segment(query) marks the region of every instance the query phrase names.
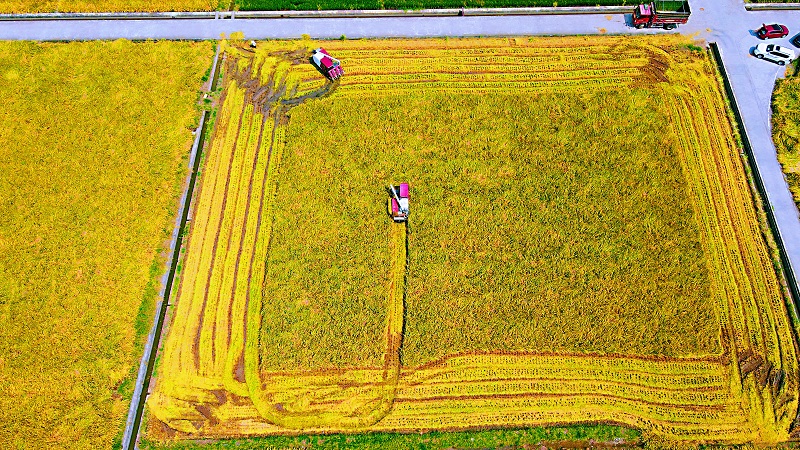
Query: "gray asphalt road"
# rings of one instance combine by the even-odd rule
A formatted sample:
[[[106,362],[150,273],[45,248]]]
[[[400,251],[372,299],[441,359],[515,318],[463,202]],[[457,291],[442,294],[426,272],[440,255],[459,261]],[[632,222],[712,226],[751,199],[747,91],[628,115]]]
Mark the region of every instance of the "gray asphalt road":
[[[625,26],[623,15],[600,15],[447,17],[408,18],[312,19],[240,19],[124,20],[114,21],[94,20],[41,22],[37,21],[18,21],[0,22],[0,39],[22,39],[47,41],[60,40],[83,40],[124,38],[131,39],[216,39],[223,35],[242,30],[247,38],[255,39],[274,38],[299,38],[303,33],[315,38],[338,38],[343,35],[352,38],[394,37],[469,36],[620,33],[630,32],[630,28]]]

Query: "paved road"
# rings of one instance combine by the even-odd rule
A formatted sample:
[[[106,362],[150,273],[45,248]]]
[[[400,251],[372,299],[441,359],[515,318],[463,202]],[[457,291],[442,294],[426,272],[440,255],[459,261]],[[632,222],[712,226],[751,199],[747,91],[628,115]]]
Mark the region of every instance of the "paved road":
[[[61,40],[80,40],[125,38],[130,39],[218,39],[223,32],[227,35],[236,31],[243,31],[246,37],[254,39],[275,38],[299,38],[303,33],[315,38],[338,38],[342,35],[352,38],[394,37],[469,36],[566,34],[625,33],[632,29],[625,26],[623,15],[565,15],[560,16],[516,16],[395,18],[327,19],[236,19],[129,20],[109,21],[98,20],[38,22],[30,21],[0,22],[0,39]]]

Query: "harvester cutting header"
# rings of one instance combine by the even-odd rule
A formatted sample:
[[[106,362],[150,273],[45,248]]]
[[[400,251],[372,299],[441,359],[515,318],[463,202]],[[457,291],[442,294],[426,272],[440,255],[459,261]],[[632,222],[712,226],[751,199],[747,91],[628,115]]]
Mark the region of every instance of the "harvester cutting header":
[[[392,185],[390,185],[390,191],[392,196],[388,202],[388,207],[389,213],[393,220],[398,223],[407,221],[409,213],[409,187],[408,183],[401,183],[398,190]]]
[[[312,51],[312,56],[311,61],[327,78],[333,81],[341,77],[344,73],[339,60],[333,57],[323,48],[319,48]]]

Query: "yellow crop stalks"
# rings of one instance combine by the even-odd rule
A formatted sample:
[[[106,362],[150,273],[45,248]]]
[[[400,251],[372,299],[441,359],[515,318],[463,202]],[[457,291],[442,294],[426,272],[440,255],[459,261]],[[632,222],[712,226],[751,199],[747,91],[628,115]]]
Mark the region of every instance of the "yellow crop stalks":
[[[256,435],[294,432],[413,431],[605,421],[626,424],[669,439],[691,442],[774,443],[786,440],[797,410],[798,368],[793,337],[779,284],[758,221],[713,67],[706,55],[689,52],[680,37],[573,37],[546,39],[475,39],[324,42],[325,48],[342,60],[346,74],[334,84],[325,83],[305,58],[310,41],[264,42],[253,52],[229,46],[226,95],[209,153],[187,251],[185,271],[155,391],[149,402],[151,415],[187,438]],[[628,90],[643,90],[669,119],[663,142],[681,166],[687,201],[697,222],[701,270],[707,270],[708,301],[715,317],[711,331],[717,345],[684,346],[680,355],[554,351],[515,351],[467,346],[419,364],[405,365],[414,355],[404,354],[406,299],[413,266],[414,233],[374,214],[346,234],[328,222],[333,212],[316,205],[304,206],[305,198],[328,198],[307,188],[307,177],[334,175],[350,169],[352,176],[382,181],[390,175],[380,166],[345,166],[341,162],[382,157],[377,148],[361,148],[359,139],[380,143],[384,130],[362,129],[340,156],[317,158],[317,148],[292,144],[322,130],[290,126],[311,105],[370,97],[419,96],[435,105],[440,92],[469,96],[510,94],[580,96],[599,91],[620,96]],[[447,169],[484,187],[515,174],[514,167],[504,167],[487,176],[469,161]],[[409,133],[411,160],[421,165],[432,158],[425,135]],[[370,203],[354,198],[337,219],[343,228],[351,217],[373,214]],[[477,236],[463,236],[472,252],[492,253],[491,244]],[[327,262],[360,261],[345,275],[327,273]],[[600,123],[599,116],[586,117],[584,125],[596,131],[619,125]],[[447,126],[432,123],[444,141],[452,134]],[[336,302],[319,302],[320,293],[340,295]],[[348,276],[358,281],[361,290],[348,291]],[[411,230],[426,216],[421,212],[408,223]],[[353,119],[343,113],[330,119],[351,124]],[[352,243],[362,235],[387,236],[383,238]],[[453,202],[455,217],[468,194]],[[453,268],[452,277],[467,277],[466,269]],[[558,116],[563,106],[554,101],[551,114]],[[298,261],[315,261],[320,267],[302,266]],[[409,115],[418,103],[409,102]]]

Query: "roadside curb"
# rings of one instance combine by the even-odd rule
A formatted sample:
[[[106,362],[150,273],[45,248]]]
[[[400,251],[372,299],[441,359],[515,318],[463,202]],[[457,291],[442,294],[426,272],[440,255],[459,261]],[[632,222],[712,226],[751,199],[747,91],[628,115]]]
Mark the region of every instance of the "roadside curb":
[[[800,10],[800,3],[745,3],[745,9],[748,11],[759,11],[782,10]]]
[[[597,6],[595,7],[533,7],[511,8],[464,8],[405,10],[335,10],[313,11],[224,11],[202,12],[142,12],[120,13],[46,13],[24,14],[0,14],[0,21],[61,20],[148,20],[161,19],[165,20],[182,19],[208,20],[306,18],[320,19],[325,18],[370,18],[393,17],[435,17],[458,16],[503,16],[526,15],[564,15],[587,14],[622,14],[632,12],[631,6]]]

